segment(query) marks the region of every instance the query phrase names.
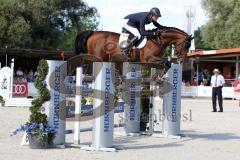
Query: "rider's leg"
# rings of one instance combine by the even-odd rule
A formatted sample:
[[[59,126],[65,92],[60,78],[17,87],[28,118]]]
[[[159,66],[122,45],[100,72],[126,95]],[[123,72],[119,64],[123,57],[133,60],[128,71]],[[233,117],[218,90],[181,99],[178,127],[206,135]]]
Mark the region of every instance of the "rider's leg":
[[[135,36],[127,43],[129,43],[128,46],[123,52],[124,55],[128,55],[128,54],[131,49],[141,37],[140,33],[139,33],[138,29],[128,25],[125,25],[124,28],[125,28]]]

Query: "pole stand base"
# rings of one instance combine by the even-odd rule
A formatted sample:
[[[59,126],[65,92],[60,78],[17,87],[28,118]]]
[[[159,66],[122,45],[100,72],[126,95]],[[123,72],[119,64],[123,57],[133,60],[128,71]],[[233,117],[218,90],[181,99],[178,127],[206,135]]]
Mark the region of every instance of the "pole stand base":
[[[133,133],[119,132],[114,132],[114,135],[123,136],[128,136],[132,137],[141,136],[141,133]]]
[[[61,149],[65,149],[67,147],[63,144],[61,145],[55,145],[56,148]]]
[[[112,147],[108,148],[101,148],[103,147],[98,148],[91,146],[81,146],[80,148],[81,150],[92,151],[97,151],[112,152],[116,152],[117,150],[117,149]]]
[[[154,137],[161,138],[165,138],[176,139],[180,139],[183,137],[180,135],[167,135],[159,133],[153,133],[152,136]]]

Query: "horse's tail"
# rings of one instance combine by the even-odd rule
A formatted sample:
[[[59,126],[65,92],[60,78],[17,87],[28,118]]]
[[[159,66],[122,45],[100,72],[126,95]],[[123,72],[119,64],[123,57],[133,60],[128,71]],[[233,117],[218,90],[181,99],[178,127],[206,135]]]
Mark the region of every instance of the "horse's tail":
[[[88,49],[87,51],[87,43],[88,39],[93,33],[93,31],[83,31],[81,32],[77,35],[77,36],[75,40],[75,54],[77,54],[77,55],[81,53],[87,53]]]

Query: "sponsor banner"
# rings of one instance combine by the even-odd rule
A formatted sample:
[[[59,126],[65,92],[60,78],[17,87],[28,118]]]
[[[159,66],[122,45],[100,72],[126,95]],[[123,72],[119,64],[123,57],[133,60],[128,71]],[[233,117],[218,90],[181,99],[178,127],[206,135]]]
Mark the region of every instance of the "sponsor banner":
[[[115,109],[114,108],[114,113],[120,113],[124,112],[124,106],[125,102],[118,102],[118,103]]]
[[[81,116],[93,116],[93,105],[82,105],[81,108]]]
[[[163,121],[163,134],[167,136],[170,135],[179,135],[180,133],[180,123],[181,103],[181,94],[182,74],[182,65],[180,64],[172,64],[171,68],[169,70],[166,75],[166,77],[172,85],[172,90],[169,92],[164,94],[163,97],[163,115],[168,118],[165,118]]]
[[[65,142],[65,127],[66,123],[65,122],[65,117],[63,116],[60,117],[60,115],[64,115],[66,91],[65,87],[64,82],[67,72],[67,67],[66,62],[62,61],[56,61],[48,60],[47,62],[49,67],[48,74],[45,81],[46,81],[47,87],[49,89],[51,97],[50,101],[46,102],[45,111],[45,113],[48,117],[48,124],[53,127],[56,131],[56,136],[54,140],[54,144],[58,145],[60,144],[64,144]]]
[[[114,64],[107,62],[95,62],[93,68],[93,75],[95,78],[95,82],[93,86],[93,90],[98,91],[93,93],[94,97],[93,108],[93,139],[92,146],[96,148],[108,148],[113,146],[113,135],[114,117],[114,113],[113,109],[114,103],[114,98],[113,96],[115,92],[113,84],[114,74],[115,76],[114,69]],[[102,94],[99,94],[99,90],[100,92]]]
[[[12,92],[11,87],[12,89],[12,73],[11,68],[7,67],[2,67],[4,68],[0,69],[0,96],[4,97],[3,98],[3,99],[7,99],[11,98],[11,94]]]
[[[141,74],[141,65],[137,64],[133,64],[126,62],[125,61],[123,71],[123,75],[126,75],[126,79],[124,85],[124,89],[125,87],[127,91],[123,93],[123,99],[125,103],[121,105],[124,105],[124,120],[125,126],[124,128],[126,133],[138,133],[140,130],[140,96],[139,92],[141,87],[141,78],[140,80]]]
[[[185,86],[183,85],[181,89],[181,96],[184,97],[197,97],[197,96],[198,92],[197,94],[198,89],[197,91],[197,86]]]
[[[23,82],[21,83],[14,83],[13,86],[13,96],[18,97],[27,97],[28,95],[28,83],[27,82]]]
[[[182,86],[181,96],[184,97],[207,97],[211,98],[212,96],[212,87],[210,86]],[[234,91],[234,87],[223,87],[222,90],[222,94],[223,98],[234,98],[234,92],[239,91],[237,90]]]
[[[210,97],[211,99],[212,95],[212,87],[210,86],[198,86],[197,89],[197,96],[200,97]],[[234,87],[223,87],[222,90],[222,94],[223,98],[234,98]]]

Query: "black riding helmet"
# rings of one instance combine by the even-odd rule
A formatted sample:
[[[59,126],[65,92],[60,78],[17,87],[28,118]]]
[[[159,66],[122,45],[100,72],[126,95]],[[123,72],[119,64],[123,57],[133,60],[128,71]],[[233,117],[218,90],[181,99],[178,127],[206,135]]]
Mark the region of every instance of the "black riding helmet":
[[[159,9],[155,7],[150,10],[150,15],[153,16],[161,17],[161,13]]]

